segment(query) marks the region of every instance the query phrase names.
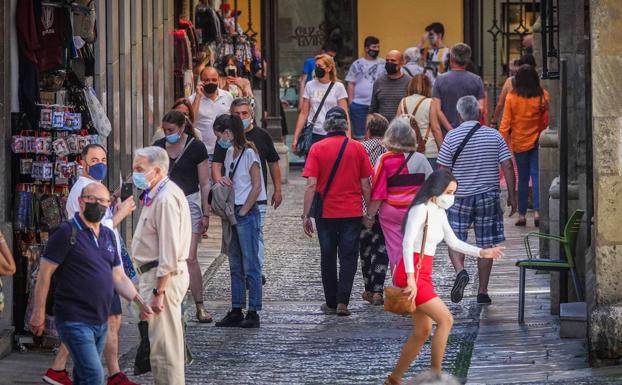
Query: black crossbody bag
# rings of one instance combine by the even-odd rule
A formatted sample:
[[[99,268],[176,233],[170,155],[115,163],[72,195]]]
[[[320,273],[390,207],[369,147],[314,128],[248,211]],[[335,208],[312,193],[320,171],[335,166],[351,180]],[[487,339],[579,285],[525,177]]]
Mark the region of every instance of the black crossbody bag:
[[[459,156],[468,142],[478,129],[482,127],[481,123],[477,123],[468,133],[463,140],[457,149],[453,156],[452,161],[452,171]]]
[[[333,166],[325,187],[323,193],[316,191],[314,194],[309,216],[317,220],[321,218],[322,216],[324,200],[327,195],[341,160],[346,148],[349,139],[346,137],[340,149],[340,151],[335,162]]]

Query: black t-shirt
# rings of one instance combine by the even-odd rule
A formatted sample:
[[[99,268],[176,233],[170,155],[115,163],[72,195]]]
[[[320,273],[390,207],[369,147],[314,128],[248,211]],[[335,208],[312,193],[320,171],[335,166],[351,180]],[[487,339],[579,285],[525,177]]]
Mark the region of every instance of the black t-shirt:
[[[188,143],[192,138],[189,136],[184,146],[188,146],[176,164],[175,160],[169,157],[170,162],[169,167],[169,178],[180,187],[186,196],[195,193],[199,191],[199,184],[198,165],[208,159],[208,153],[204,144],[200,141],[195,139]],[[166,140],[163,138],[154,142],[154,146],[158,146],[165,149]]]
[[[251,131],[246,132],[246,138],[256,146],[260,159],[265,186],[267,191],[267,163],[279,162],[280,158],[274,146],[274,143],[269,133],[265,130],[255,126]],[[216,144],[214,151],[213,162],[224,164],[227,150]]]

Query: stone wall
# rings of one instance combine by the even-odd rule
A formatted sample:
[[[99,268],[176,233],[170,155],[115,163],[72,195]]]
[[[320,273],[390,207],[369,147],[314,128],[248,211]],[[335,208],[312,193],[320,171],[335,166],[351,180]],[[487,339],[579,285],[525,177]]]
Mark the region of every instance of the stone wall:
[[[622,11],[619,5],[619,0],[592,0],[590,4],[592,37],[591,44],[593,130],[594,178],[594,199],[595,203],[593,256],[594,260],[593,273],[589,281],[594,283],[588,288],[589,312],[589,339],[590,357],[594,365],[617,363],[622,359],[622,278],[622,167],[622,83],[618,77],[622,66],[622,42],[619,38],[619,33],[622,29]]]

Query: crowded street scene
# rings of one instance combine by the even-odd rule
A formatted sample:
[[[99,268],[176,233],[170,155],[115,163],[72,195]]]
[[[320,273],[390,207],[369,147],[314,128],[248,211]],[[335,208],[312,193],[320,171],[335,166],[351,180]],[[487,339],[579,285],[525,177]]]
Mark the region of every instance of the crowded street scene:
[[[273,385],[622,384],[622,200],[622,106],[619,102],[622,47],[617,41],[622,3],[615,0],[439,0],[433,3],[411,0],[4,0],[1,9],[0,112],[1,150],[0,217],[0,385],[29,384],[72,385]]]

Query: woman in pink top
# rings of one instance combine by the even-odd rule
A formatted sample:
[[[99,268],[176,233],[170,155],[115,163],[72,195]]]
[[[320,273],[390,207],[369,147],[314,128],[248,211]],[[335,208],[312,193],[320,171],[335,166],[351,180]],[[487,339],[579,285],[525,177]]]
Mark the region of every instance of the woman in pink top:
[[[394,273],[397,264],[402,257],[402,224],[406,213],[417,192],[426,179],[433,171],[426,157],[422,154],[416,152],[416,138],[408,118],[403,116],[394,119],[389,126],[384,138],[383,143],[387,151],[377,160],[372,181],[372,190],[371,201],[364,219],[366,225],[369,229],[373,225],[376,214],[379,214],[379,219],[384,236],[391,269]]]

